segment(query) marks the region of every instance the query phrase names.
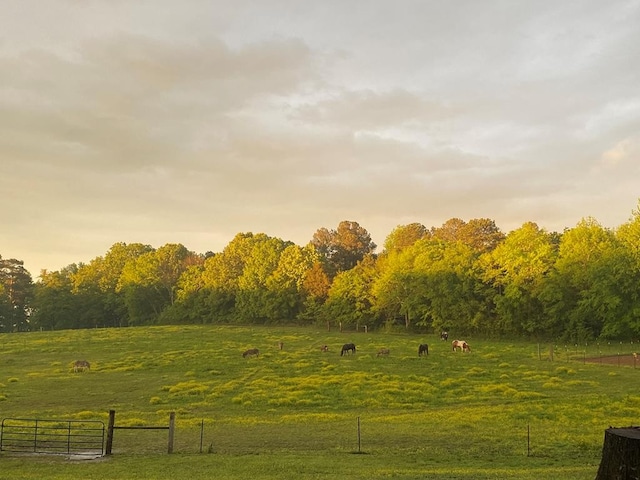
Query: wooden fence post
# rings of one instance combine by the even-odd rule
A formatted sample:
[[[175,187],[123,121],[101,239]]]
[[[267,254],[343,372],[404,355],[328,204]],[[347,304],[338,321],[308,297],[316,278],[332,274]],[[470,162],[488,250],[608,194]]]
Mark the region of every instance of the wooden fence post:
[[[170,415],[169,423],[168,454],[169,454],[173,453],[174,443],[175,421],[175,412],[171,412]]]
[[[112,453],[113,437],[115,421],[115,410],[109,410],[109,416],[107,434],[106,444],[105,451],[105,455],[111,455]]]

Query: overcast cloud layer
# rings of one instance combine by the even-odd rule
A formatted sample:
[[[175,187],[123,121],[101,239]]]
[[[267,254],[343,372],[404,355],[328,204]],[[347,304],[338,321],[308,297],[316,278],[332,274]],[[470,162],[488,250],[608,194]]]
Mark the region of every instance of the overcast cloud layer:
[[[491,218],[506,233],[531,220],[551,231],[561,231],[588,216],[613,229],[628,220],[640,197],[640,0],[530,1],[327,0],[313,3],[293,0],[229,1],[4,0],[0,26],[0,256],[21,259],[35,278],[42,269],[55,270],[102,255],[116,242],[152,244],[181,243],[195,252],[220,251],[238,232],[263,232],[304,246],[319,227],[336,228],[340,220],[356,220],[380,246],[395,226],[415,222],[437,227],[450,218]]]

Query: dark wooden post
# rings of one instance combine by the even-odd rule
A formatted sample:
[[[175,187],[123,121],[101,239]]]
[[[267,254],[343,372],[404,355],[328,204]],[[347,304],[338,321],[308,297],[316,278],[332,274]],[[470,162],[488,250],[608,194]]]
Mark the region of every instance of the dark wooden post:
[[[168,454],[174,453],[173,452],[174,443],[175,421],[175,412],[170,412],[169,427],[168,449]]]
[[[602,455],[600,466],[595,480],[634,480],[640,478],[640,427],[636,427],[616,428],[610,427],[605,432]]]
[[[115,410],[109,410],[109,418],[108,422],[107,435],[105,451],[105,455],[111,455],[112,453],[113,437],[115,421]]]

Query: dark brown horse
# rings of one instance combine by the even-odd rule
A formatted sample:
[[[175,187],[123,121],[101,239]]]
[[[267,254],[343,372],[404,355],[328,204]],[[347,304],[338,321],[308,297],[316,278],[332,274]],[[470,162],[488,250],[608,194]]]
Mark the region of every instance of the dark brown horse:
[[[259,349],[255,348],[247,350],[241,355],[245,358],[253,356],[259,356]]]
[[[418,350],[418,355],[420,356],[424,355],[428,355],[428,345],[426,344],[420,344]]]
[[[354,343],[347,343],[349,344],[344,344],[341,350],[341,356],[342,356],[349,353],[351,351],[354,355],[356,352],[356,347]]]

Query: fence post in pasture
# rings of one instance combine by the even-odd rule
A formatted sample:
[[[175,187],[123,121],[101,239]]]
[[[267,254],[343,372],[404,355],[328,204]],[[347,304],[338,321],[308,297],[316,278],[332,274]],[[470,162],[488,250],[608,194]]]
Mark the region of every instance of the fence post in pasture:
[[[554,358],[554,345],[552,344],[550,345],[549,354],[549,360],[553,362]]]
[[[531,456],[530,455],[530,424],[528,424],[527,427],[527,457]]]
[[[174,443],[175,421],[175,412],[170,412],[169,424],[168,447],[168,454],[169,454],[173,453]]]
[[[358,449],[358,453],[361,453],[361,437],[360,422],[360,418],[358,415],[357,420],[357,431]]]
[[[201,420],[200,440],[200,448],[199,453],[203,454],[203,443],[204,425],[204,419]]]
[[[113,437],[115,421],[115,410],[109,410],[109,416],[107,432],[107,436],[105,450],[105,455],[111,455],[112,453]]]

